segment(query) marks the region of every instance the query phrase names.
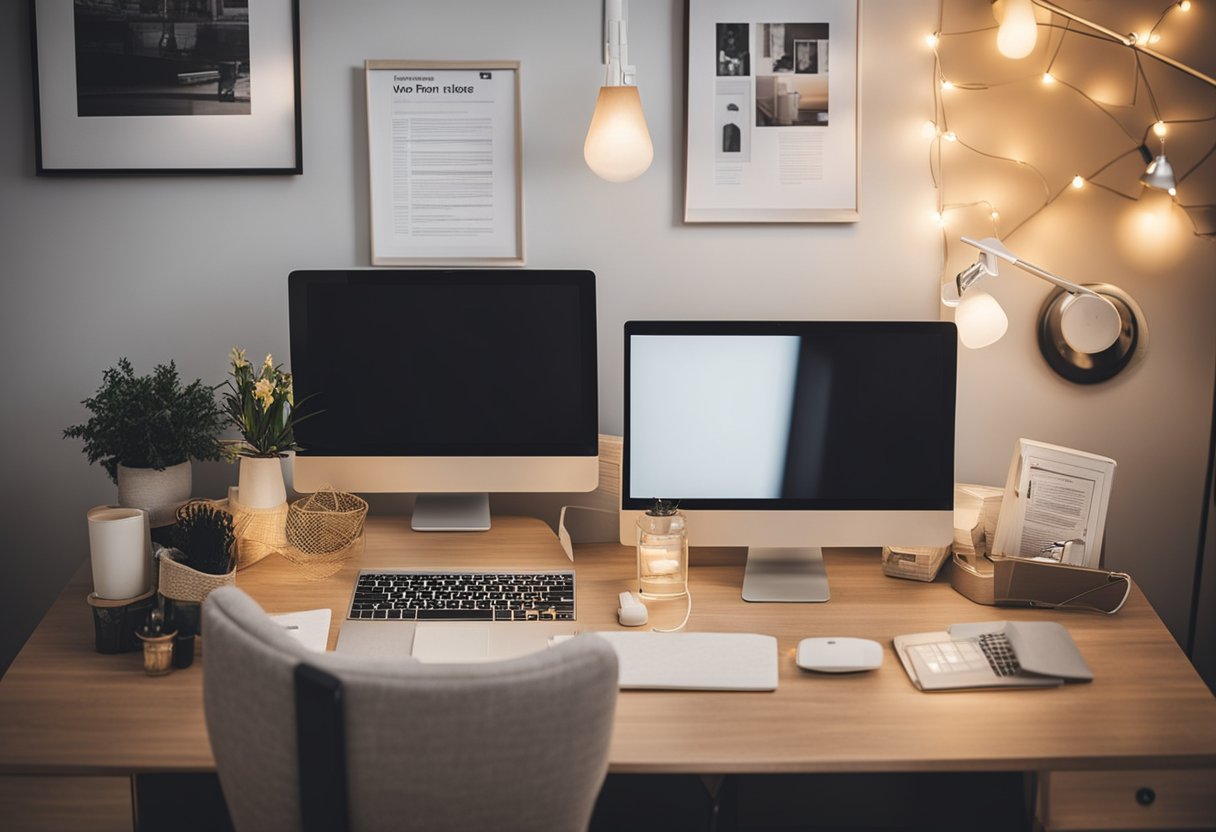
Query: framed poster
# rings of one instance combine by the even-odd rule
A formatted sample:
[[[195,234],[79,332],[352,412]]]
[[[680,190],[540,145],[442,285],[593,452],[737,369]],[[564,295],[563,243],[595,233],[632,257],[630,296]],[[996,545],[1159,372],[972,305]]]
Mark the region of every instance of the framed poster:
[[[371,219],[371,259],[373,265],[524,265],[520,72],[518,61],[443,61],[369,60],[365,62],[367,101]]]
[[[687,156],[685,222],[854,222],[859,220],[857,157],[860,131],[859,74],[860,0],[688,0]]]
[[[298,174],[302,172],[298,0],[30,0],[33,53],[36,166],[38,175],[115,174]]]

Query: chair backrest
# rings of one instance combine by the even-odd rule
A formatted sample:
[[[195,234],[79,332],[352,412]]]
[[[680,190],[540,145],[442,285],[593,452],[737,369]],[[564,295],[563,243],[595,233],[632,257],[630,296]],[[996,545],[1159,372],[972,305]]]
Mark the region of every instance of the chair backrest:
[[[294,676],[298,665],[307,664],[341,681],[350,830],[585,829],[605,774],[617,694],[617,661],[613,649],[602,639],[585,634],[541,652],[511,660],[480,664],[440,665],[309,651],[278,626],[240,589],[228,586],[211,593],[203,608],[205,716],[223,792],[238,830],[297,830],[302,827]]]

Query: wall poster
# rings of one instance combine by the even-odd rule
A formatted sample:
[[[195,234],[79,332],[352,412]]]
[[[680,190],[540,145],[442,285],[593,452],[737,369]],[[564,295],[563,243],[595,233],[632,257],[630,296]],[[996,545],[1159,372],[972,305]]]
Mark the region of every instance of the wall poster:
[[[688,43],[686,222],[854,222],[859,219],[857,149],[859,145],[859,95],[858,91],[860,0],[689,0]]]
[[[518,61],[423,61],[366,60],[372,265],[523,265],[522,142],[519,65]]]
[[[302,172],[298,0],[30,0],[33,58],[36,171],[38,175],[121,174],[298,174]]]

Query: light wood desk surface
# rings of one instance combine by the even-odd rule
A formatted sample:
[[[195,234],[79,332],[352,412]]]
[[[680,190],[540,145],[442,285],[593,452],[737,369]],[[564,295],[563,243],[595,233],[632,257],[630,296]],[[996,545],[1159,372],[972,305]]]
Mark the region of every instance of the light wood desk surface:
[[[1117,616],[982,607],[965,600],[941,580],[928,584],[883,576],[876,551],[830,549],[826,558],[833,599],[825,604],[748,604],[740,599],[743,550],[693,550],[690,584],[694,599],[689,631],[759,631],[779,638],[780,683],[773,693],[666,692],[628,691],[620,695],[611,757],[612,772],[820,772],[1216,768],[1216,702],[1137,588]],[[143,675],[139,653],[110,656],[94,653],[87,564],[65,589],[0,683],[0,774],[117,775],[214,770],[202,712],[203,650],[193,666],[158,679]],[[334,610],[329,647],[334,646],[357,568],[378,566],[558,568],[568,563],[549,528],[537,520],[496,517],[490,533],[415,535],[404,518],[374,517],[369,521],[365,551],[334,577],[315,582],[275,555],[238,574],[238,584],[272,612],[328,607]],[[1055,689],[925,694],[914,689],[890,646],[894,635],[943,629],[954,622],[1004,619],[1062,621],[1094,671],[1094,682]],[[633,549],[610,544],[576,546],[578,622],[584,630],[616,629],[617,594],[633,586]],[[878,671],[855,675],[812,675],[796,668],[792,655],[800,638],[841,634],[874,639],[885,645],[886,661]],[[650,603],[652,624],[669,627],[683,617],[684,601]]]

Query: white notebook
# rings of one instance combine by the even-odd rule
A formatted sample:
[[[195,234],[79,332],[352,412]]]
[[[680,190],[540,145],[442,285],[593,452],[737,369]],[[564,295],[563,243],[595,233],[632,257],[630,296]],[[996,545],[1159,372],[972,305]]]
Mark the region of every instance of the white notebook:
[[[776,638],[767,635],[735,633],[672,633],[597,631],[596,635],[601,636],[613,646],[618,654],[621,689],[721,690],[726,691],[772,691],[778,687],[778,655]]]

